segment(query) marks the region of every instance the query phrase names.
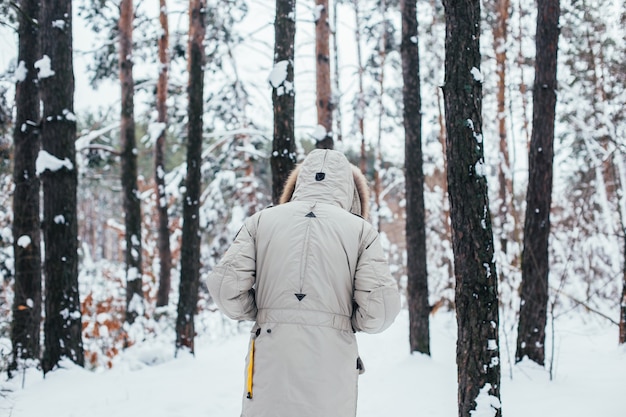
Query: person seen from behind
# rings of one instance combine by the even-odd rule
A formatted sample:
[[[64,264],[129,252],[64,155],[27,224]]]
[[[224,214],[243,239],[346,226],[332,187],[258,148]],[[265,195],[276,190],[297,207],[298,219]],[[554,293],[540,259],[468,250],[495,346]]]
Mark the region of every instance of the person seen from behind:
[[[242,417],[347,417],[356,415],[358,375],[365,370],[358,353],[355,332],[380,333],[391,325],[400,310],[400,299],[396,282],[391,276],[377,231],[367,220],[369,194],[366,179],[339,151],[316,149],[291,173],[286,183],[279,205],[262,210],[247,219],[230,247],[207,279],[210,294],[220,310],[232,320],[254,320],[246,363]]]

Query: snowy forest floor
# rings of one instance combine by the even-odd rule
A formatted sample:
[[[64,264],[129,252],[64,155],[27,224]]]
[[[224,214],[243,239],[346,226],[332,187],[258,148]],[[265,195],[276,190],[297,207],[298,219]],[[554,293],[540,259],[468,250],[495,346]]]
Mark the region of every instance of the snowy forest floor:
[[[195,357],[185,352],[174,359],[172,344],[156,341],[135,345],[121,354],[111,370],[95,373],[65,362],[62,369],[51,372],[45,378],[34,369],[7,382],[5,375],[0,382],[0,417],[37,417],[46,415],[57,417],[135,417],[139,416],[162,417],[236,417],[240,412],[244,365],[248,335],[244,327],[234,334],[215,337],[198,335]],[[509,417],[587,417],[591,416],[624,417],[623,397],[626,380],[626,346],[617,347],[617,327],[588,317],[575,316],[556,320],[554,336],[548,334],[547,357],[554,338],[553,378],[550,379],[550,357],[544,369],[528,361],[511,366],[506,344],[514,344],[514,336],[503,334],[500,341],[502,368],[501,397],[503,415]],[[456,371],[455,356],[456,322],[453,313],[439,313],[431,318],[431,357],[408,353],[408,313],[404,310],[390,329],[379,335],[358,334],[361,355],[367,371],[360,378],[358,417],[402,416],[453,417],[457,415]]]

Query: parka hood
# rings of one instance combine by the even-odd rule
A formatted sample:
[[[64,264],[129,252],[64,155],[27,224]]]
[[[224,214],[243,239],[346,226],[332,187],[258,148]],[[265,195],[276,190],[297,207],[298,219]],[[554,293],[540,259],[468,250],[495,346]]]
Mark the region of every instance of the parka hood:
[[[315,149],[309,153],[303,162],[294,169],[286,181],[280,201],[281,204],[291,201],[315,201],[333,204],[367,219],[369,212],[369,192],[367,181],[359,169],[350,163],[341,152],[325,149]]]

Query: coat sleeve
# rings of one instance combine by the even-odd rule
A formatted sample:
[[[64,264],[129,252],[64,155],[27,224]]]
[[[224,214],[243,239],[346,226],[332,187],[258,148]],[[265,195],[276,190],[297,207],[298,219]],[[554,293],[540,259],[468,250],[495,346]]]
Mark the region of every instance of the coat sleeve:
[[[234,320],[255,320],[257,313],[254,285],[256,280],[256,273],[255,220],[254,216],[246,221],[236,236],[234,241],[223,257],[207,277],[207,286],[213,299],[222,313]]]
[[[352,316],[352,325],[355,330],[370,333],[380,333],[392,324],[400,309],[400,298],[396,282],[391,275],[388,264],[385,258],[378,233],[371,228],[364,233],[362,251],[357,264],[354,283],[354,308]]]

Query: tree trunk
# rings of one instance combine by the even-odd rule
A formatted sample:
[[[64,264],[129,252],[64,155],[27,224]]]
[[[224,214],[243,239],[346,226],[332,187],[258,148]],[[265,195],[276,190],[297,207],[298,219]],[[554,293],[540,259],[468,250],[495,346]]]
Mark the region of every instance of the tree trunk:
[[[506,125],[506,97],[507,41],[510,0],[494,0],[489,4],[496,16],[492,29],[494,40],[493,44],[496,61],[497,90],[496,94],[497,104],[497,118],[499,147],[500,151],[498,165],[499,193],[500,205],[498,215],[501,250],[504,254],[508,253],[508,241],[510,237],[507,230],[512,219],[514,223],[512,230],[516,229],[515,225],[517,218],[513,209],[513,186]]]
[[[139,193],[137,186],[137,153],[135,135],[134,108],[134,84],[132,71],[133,67],[132,47],[133,17],[134,13],[132,0],[122,0],[120,8],[119,34],[120,60],[121,108],[120,138],[121,146],[121,181],[124,199],[125,229],[126,295],[126,322],[133,323],[137,316],[143,314],[142,267],[141,221],[141,211]]]
[[[430,355],[429,318],[430,309],[428,297],[428,287],[425,220],[423,160],[421,142],[421,99],[419,69],[418,25],[417,19],[416,0],[403,0],[401,4],[402,12],[402,31],[401,54],[402,59],[405,143],[406,210],[406,240],[407,262],[407,298],[409,313],[409,333],[410,351],[424,353]]]
[[[273,152],[271,157],[272,179],[272,199],[274,204],[278,204],[285,182],[290,172],[294,169],[296,162],[296,149],[294,127],[295,94],[294,85],[294,47],[296,26],[295,22],[296,0],[276,0],[274,63],[276,72],[283,69],[277,66],[285,66],[286,77],[278,77],[280,82],[272,85],[272,97],[274,112],[274,127]]]
[[[51,371],[64,356],[79,365],[84,365],[80,301],[78,289],[77,177],[75,152],[76,120],[73,111],[74,81],[72,61],[72,9],[70,0],[48,0],[41,3],[40,42],[43,59],[39,72],[41,100],[43,104],[42,139],[43,150],[58,161],[61,169],[43,169],[44,163],[39,169],[43,187],[43,230],[45,249],[45,294],[44,351],[42,362],[44,372]],[[46,71],[46,62],[50,64],[50,71]],[[41,162],[45,162],[44,154],[40,154]]]
[[[548,252],[548,242],[550,230],[550,215],[553,169],[553,148],[556,100],[556,80],[560,6],[558,0],[539,0],[537,20],[535,79],[533,89],[533,120],[529,158],[529,173],[524,230],[524,245],[522,257],[522,269],[521,302],[516,354],[517,363],[526,357],[543,366],[545,358],[545,330],[547,317],[549,261]]]
[[[155,161],[155,191],[157,198],[158,222],[158,246],[160,262],[159,281],[156,303],[157,307],[168,305],[171,282],[171,271],[172,257],[169,239],[170,235],[168,223],[168,201],[166,193],[165,174],[165,151],[167,119],[167,102],[169,56],[168,52],[169,34],[166,0],[160,0],[160,13],[159,18],[162,30],[158,42],[158,50],[160,66],[157,87],[157,109],[158,115],[157,122],[163,126],[155,145],[154,155]]]
[[[205,54],[203,42],[206,30],[206,2],[202,0],[191,0],[189,11],[189,43],[188,120],[187,174],[185,183],[186,187],[183,205],[183,222],[181,256],[181,266],[178,311],[176,326],[176,349],[187,348],[193,353],[195,332],[194,319],[197,307],[200,259],[199,202],[200,196],[202,152],[204,72]]]
[[[328,0],[315,0],[316,6],[315,12],[316,38],[316,99],[318,125],[324,128],[326,133],[324,137],[317,137],[316,148],[329,149],[333,149],[334,145],[332,127],[333,123],[333,119],[332,115],[334,106],[332,98],[332,93],[330,75],[330,54],[329,50],[330,30],[328,19]]]
[[[342,123],[341,100],[340,77],[339,52],[337,31],[338,33],[338,6],[339,2],[338,0],[334,0],[333,5],[333,25],[332,29],[333,45],[333,55],[334,77],[334,86],[335,90],[334,94],[335,100],[333,100],[334,104],[335,117],[333,119],[335,123],[337,139],[338,142],[342,142]]]
[[[36,70],[34,64],[37,59],[38,47],[38,28],[36,23],[39,11],[39,3],[35,0],[22,0],[20,3],[21,11],[18,15],[19,23],[19,44],[18,61],[27,72],[24,78],[17,81],[15,96],[16,116],[14,134],[14,154],[13,179],[15,186],[13,198],[13,240],[15,279],[13,308],[12,306],[13,320],[11,327],[12,357],[11,369],[18,369],[21,359],[31,359],[38,361],[40,357],[40,334],[42,291],[41,279],[40,184],[35,164],[40,148],[40,133],[39,128],[40,112]]]
[[[500,404],[500,376],[498,330],[498,301],[497,274],[494,261],[493,236],[489,209],[482,134],[482,79],[480,73],[480,0],[444,0],[446,23],[444,99],[447,136],[446,156],[448,161],[447,172],[451,212],[452,236],[456,284],[455,298],[458,329],[457,352],[459,417],[470,417],[472,411],[477,409],[477,400],[488,401],[493,416],[498,417],[502,415]]]
[[[357,122],[361,145],[360,150],[360,169],[365,176],[367,169],[367,157],[364,130],[365,109],[366,105],[364,95],[364,85],[363,81],[365,69],[362,63],[361,36],[361,25],[359,0],[354,0],[355,24],[355,39],[357,51],[358,90],[358,95],[356,113]]]

